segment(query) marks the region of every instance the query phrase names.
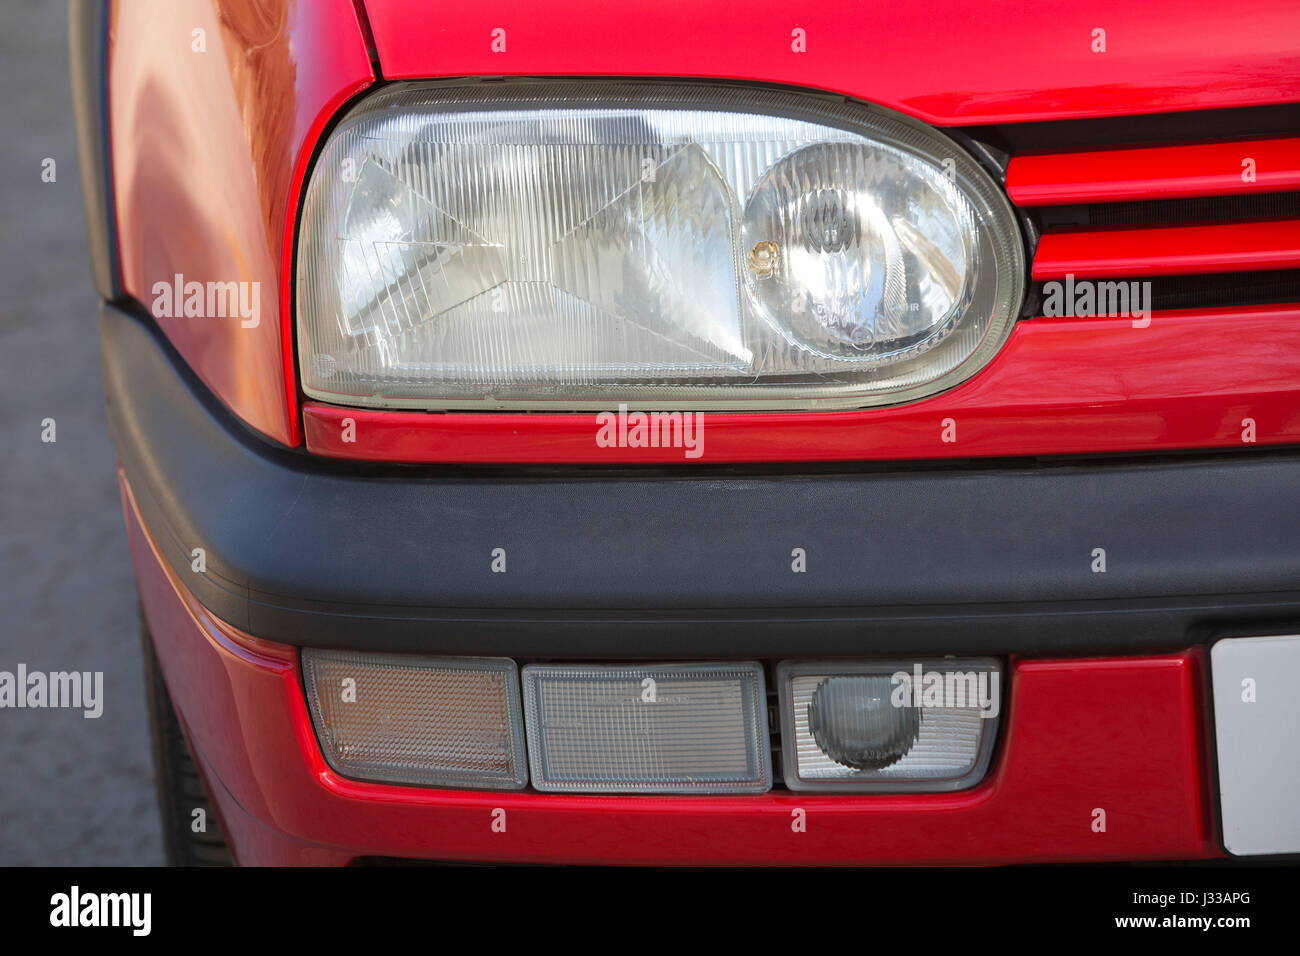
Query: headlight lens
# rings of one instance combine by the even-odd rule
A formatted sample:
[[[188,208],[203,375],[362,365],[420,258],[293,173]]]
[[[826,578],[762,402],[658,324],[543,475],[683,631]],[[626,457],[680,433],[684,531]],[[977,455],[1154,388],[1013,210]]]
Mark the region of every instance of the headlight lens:
[[[647,407],[781,408],[850,407],[910,400],[951,386],[983,366],[1007,337],[1023,292],[1024,259],[1010,206],[990,179],[962,150],[934,130],[882,111],[825,97],[751,89],[679,84],[521,82],[471,85],[400,84],[368,98],[347,115],[322,150],[306,192],[298,250],[298,328],[303,389],[313,397],[357,406],[597,408],[619,401]]]

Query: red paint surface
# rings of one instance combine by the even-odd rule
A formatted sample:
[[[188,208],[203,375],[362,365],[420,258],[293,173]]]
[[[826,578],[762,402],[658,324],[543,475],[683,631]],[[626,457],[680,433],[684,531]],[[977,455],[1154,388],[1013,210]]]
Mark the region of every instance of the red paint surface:
[[[989,777],[977,789],[956,794],[890,795],[811,795],[778,791],[746,797],[633,797],[448,791],[366,783],[342,778],[326,766],[315,741],[293,650],[260,642],[207,614],[161,560],[122,481],[124,506],[142,597],[163,671],[237,857],[242,863],[343,863],[357,855],[390,855],[466,861],[674,863],[1005,862],[1205,858],[1219,855],[1212,832],[1205,748],[1202,660],[1196,652],[1141,658],[1015,662],[1003,733]],[[493,809],[507,811],[506,833],[491,831]],[[807,832],[791,832],[793,809],[805,809]],[[1093,809],[1106,809],[1106,833],[1092,831]]]
[[[122,279],[125,292],[153,310],[155,282],[171,283],[178,272],[186,281],[258,283],[260,305],[257,326],[244,328],[239,317],[160,317],[162,329],[188,363],[223,402],[255,429],[286,445],[301,442],[290,346],[287,238],[291,237],[299,179],[321,128],[347,99],[374,80],[352,0],[261,2],[257,0],[171,0],[166,3],[125,2],[114,3],[109,68],[110,133]],[[202,30],[207,52],[195,52],[193,30]]]
[[[360,410],[308,402],[303,411],[308,450],[333,457],[414,462],[665,463],[908,459],[1241,447],[1242,418],[1255,419],[1258,445],[1300,443],[1300,306],[1261,307],[1155,314],[1147,328],[1135,328],[1131,319],[1085,318],[1036,319],[1019,322],[1001,353],[975,378],[940,396],[898,407],[827,413],[705,413],[702,457],[687,460],[681,448],[598,448],[596,414],[432,413]],[[943,421],[956,421],[956,442],[942,442]],[[343,442],[343,419],[355,422],[355,442]]]
[[[1081,14],[1064,2],[1024,9],[1006,0],[976,10],[945,0],[929,11],[834,1],[798,15],[771,1],[718,0],[709,4],[567,2],[542,8],[500,0],[437,9],[415,0],[368,0],[377,49],[389,78],[478,74],[717,76],[834,90],[941,123],[971,123],[1254,104],[1300,99],[1300,57],[1293,39],[1300,19],[1292,4],[1271,0],[1233,18],[1207,3],[1145,6],[1140,12],[1107,0],[1108,52],[1090,52],[1096,10]],[[294,214],[311,152],[323,129],[347,100],[374,80],[352,0],[256,2],[252,0],[183,0],[160,6],[115,4],[110,57],[110,102],[114,183],[125,291],[150,308],[158,281],[257,282],[261,307],[258,327],[243,329],[236,318],[161,318],[162,329],[216,395],[255,429],[287,445],[301,442],[291,314]],[[419,416],[353,412],[368,436],[353,446],[330,445],[338,414],[314,405],[306,413],[314,450],[333,455],[418,461],[611,461],[586,449],[587,429],[568,416]],[[959,411],[974,394],[969,385],[911,408],[823,416],[710,416],[723,445],[705,456],[713,461],[875,457],[968,454],[959,445],[930,448],[932,427],[923,417],[960,394]],[[1128,415],[1108,407],[1082,430],[1131,436],[1128,446],[1103,437],[1100,446],[1133,449],[1232,443],[1223,408],[1151,410],[1166,389],[1163,365],[1144,384],[1125,357],[1089,349],[1091,359],[1121,370]],[[976,423],[976,436],[1010,409],[1047,417],[1019,429],[1024,441],[982,442],[974,454],[1050,453],[1058,445],[1098,446],[1085,437],[1036,443],[1036,435],[1076,421],[1078,399],[979,392],[990,404]],[[1178,363],[1179,373],[1201,375],[1208,392],[1252,403],[1276,379]],[[1258,409],[1278,423],[1262,441],[1295,441],[1289,391]],[[1259,188],[1275,188],[1278,166],[1291,166],[1291,139],[1260,151]],[[628,449],[620,460],[674,460],[672,454]],[[790,31],[806,30],[807,53],[790,51]],[[936,22],[961,30],[960,44],[935,35]],[[491,52],[492,29],[506,29],[506,53]],[[192,51],[193,29],[206,30],[207,53]],[[1062,353],[1051,364],[1071,370],[1074,356]],[[1192,152],[1184,162],[1200,168],[1207,155]],[[1238,362],[1237,353],[1216,352],[1221,364]],[[1179,32],[1166,30],[1176,5]],[[732,434],[755,450],[735,449]],[[1175,348],[1190,345],[1183,330]]]
[[[1121,201],[1141,199],[1167,199],[1300,189],[1300,138],[1278,138],[1146,148],[1014,156],[1007,168],[1006,189],[1012,201],[1021,206]],[[1246,159],[1254,159],[1253,179],[1245,180]]]
[[[545,4],[500,0],[432,5],[426,0],[364,0],[386,78],[487,75],[586,75],[719,77],[814,87],[881,104],[940,125],[1026,121],[1219,108],[1300,101],[1300,9],[1293,0],[1261,0],[1234,14],[1213,0],[1102,0],[1084,5],[1068,0],[990,0],[976,5],[960,0],[928,0],[924,5],[833,0],[801,5],[772,0],[626,0],[559,0]],[[805,30],[806,53],[792,52],[792,30]],[[1106,51],[1093,53],[1093,29],[1105,28]],[[505,52],[492,52],[494,29],[505,29]]]
[[[1111,229],[1043,234],[1039,242],[1031,271],[1035,280],[1062,278],[1068,274],[1083,277],[1136,277],[1300,268],[1300,220],[1286,220],[1130,229]]]

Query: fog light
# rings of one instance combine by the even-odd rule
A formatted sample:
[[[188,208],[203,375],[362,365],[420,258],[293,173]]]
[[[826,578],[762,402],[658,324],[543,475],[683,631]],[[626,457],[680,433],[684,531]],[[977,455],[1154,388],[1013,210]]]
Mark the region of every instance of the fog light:
[[[445,658],[303,649],[302,664],[309,706],[323,754],[330,766],[345,777],[469,789],[521,789],[526,783],[522,718],[516,664],[508,659]]]
[[[986,773],[1000,709],[1000,666],[992,659],[942,660],[902,662],[783,662],[777,670],[782,716],[782,748],[786,786],[793,790],[926,791],[956,790],[972,786]]]
[[[885,677],[844,676],[827,678],[817,687],[808,706],[808,720],[813,737],[822,752],[839,764],[858,770],[878,770],[893,764],[906,755],[916,741],[920,727],[920,709],[913,706],[891,704],[891,681]]]
[[[583,792],[749,793],[766,791],[771,785],[770,751],[762,667],[756,663],[726,664],[621,666],[527,666],[522,670],[532,785],[540,790]]]

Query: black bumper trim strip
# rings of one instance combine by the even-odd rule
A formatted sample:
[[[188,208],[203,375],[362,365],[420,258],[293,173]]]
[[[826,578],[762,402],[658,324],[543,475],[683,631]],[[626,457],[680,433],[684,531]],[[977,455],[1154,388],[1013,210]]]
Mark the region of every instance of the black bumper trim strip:
[[[140,511],[171,566],[212,613],[259,637],[289,644],[559,659],[730,658],[907,654],[1081,654],[1169,650],[1200,641],[1223,627],[1300,623],[1300,455],[1213,457],[1156,463],[1026,463],[1016,467],[770,476],[651,477],[588,471],[581,476],[433,475],[414,468],[361,473],[251,441],[194,381],[147,322],[105,303],[101,323],[110,427]],[[791,572],[791,550],[806,549],[807,572]],[[190,570],[195,546],[205,548],[207,573]],[[506,549],[506,574],[491,571],[494,548]],[[1106,573],[1092,572],[1094,548],[1106,549]]]

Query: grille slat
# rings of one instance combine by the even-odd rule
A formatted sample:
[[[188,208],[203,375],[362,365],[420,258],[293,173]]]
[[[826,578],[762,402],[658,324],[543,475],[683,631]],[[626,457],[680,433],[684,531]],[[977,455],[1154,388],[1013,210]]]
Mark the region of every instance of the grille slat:
[[[1100,278],[1219,273],[1300,267],[1300,219],[1275,221],[1048,233],[1041,237],[1033,262],[1032,275],[1035,280],[1062,278],[1068,274]]]
[[[1274,136],[1071,151],[1041,151],[1012,156],[1006,170],[1007,193],[1035,228],[1039,237],[1033,254],[1031,304],[1045,305],[1041,283],[1064,279],[1151,282],[1151,307],[1165,309],[1243,306],[1255,302],[1300,302],[1295,276],[1300,268],[1300,136]]]
[[[1300,189],[1300,138],[1273,138],[1072,153],[1051,153],[1013,156],[1007,169],[1007,190],[1013,202],[1022,207],[1032,206],[1266,193]]]

